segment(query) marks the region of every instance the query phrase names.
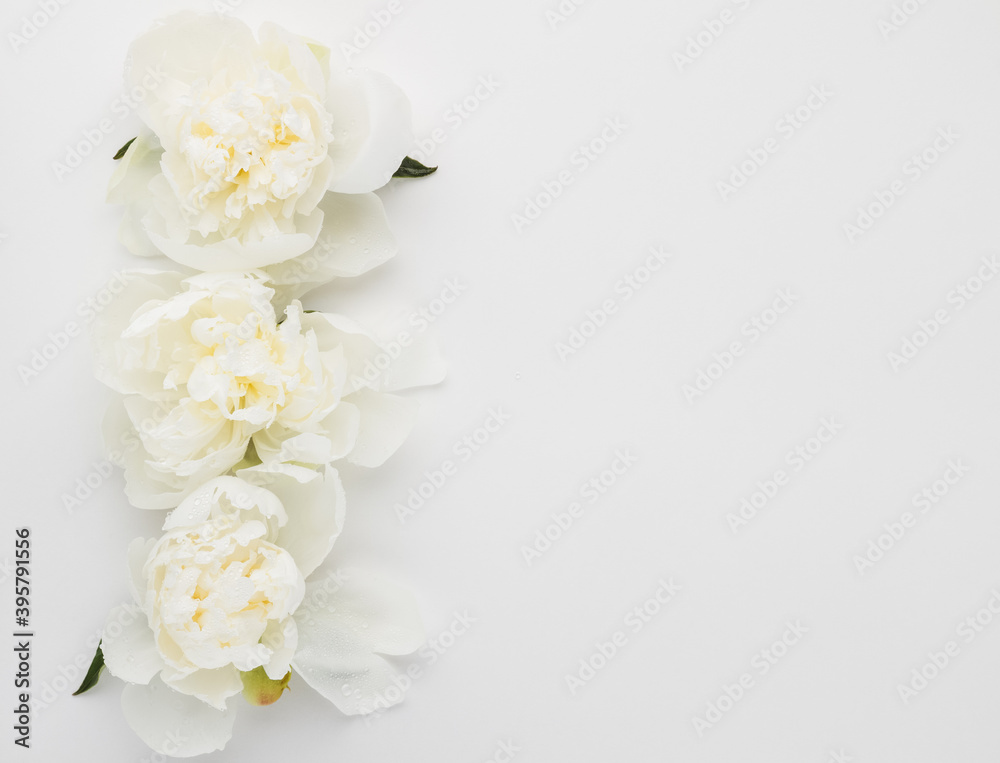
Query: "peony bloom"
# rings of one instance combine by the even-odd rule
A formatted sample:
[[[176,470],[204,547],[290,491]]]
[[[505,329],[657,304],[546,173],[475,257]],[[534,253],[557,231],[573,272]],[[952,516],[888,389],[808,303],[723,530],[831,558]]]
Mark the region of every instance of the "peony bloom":
[[[257,40],[246,25],[235,18],[184,12],[163,19],[130,46],[126,68],[126,89],[141,87],[142,79],[154,70],[163,82],[148,91],[137,109],[145,127],[123,157],[110,183],[108,201],[127,205],[119,237],[134,254],[164,254],[180,264],[202,271],[248,270],[283,263],[315,250],[321,226],[335,232],[334,262],[320,249],[321,274],[328,278],[339,270],[337,261],[364,262],[365,270],[396,251],[380,200],[370,192],[386,184],[412,144],[410,106],[404,94],[383,75],[350,69],[328,48],[269,23],[261,25]]]
[[[172,508],[205,481],[233,470],[239,475],[287,475],[304,482],[324,465],[341,458],[364,467],[379,466],[399,447],[415,420],[418,404],[388,391],[440,381],[443,369],[435,356],[422,357],[423,347],[414,343],[387,367],[388,352],[357,324],[341,316],[307,311],[294,299],[279,317],[267,275],[257,270],[246,273],[206,273],[186,278],[177,273],[127,272],[128,285],[95,323],[98,378],[126,397],[111,408],[105,423],[105,438],[125,470],[126,492],[133,506],[149,509]]]
[[[346,714],[364,713],[402,698],[386,690],[396,674],[380,655],[409,654],[423,642],[422,626],[412,597],[393,586],[351,570],[306,585],[305,579],[325,560],[343,526],[345,499],[336,471],[329,469],[303,484],[289,477],[275,477],[268,490],[235,477],[219,477],[201,486],[168,515],[160,539],[136,539],[128,549],[132,594],[140,616],[132,617],[126,604],[111,611],[101,646],[109,673],[128,682],[121,699],[127,722],[150,747],[163,754],[184,758],[223,748],[231,736],[236,709],[234,696],[253,686],[252,698],[259,705],[279,698],[293,671]],[[264,700],[257,686],[274,686],[274,692]]]

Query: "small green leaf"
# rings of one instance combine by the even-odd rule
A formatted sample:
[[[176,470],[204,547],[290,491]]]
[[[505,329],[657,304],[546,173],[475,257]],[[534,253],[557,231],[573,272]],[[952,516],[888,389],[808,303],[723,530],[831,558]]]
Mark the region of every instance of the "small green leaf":
[[[116,153],[113,158],[115,160],[119,160],[124,157],[132,143],[136,140],[136,138],[132,138],[121,147]]]
[[[73,693],[73,696],[79,695],[87,691],[97,685],[100,676],[105,666],[104,656],[101,646],[101,642],[99,642],[94,658],[78,690]]]
[[[428,167],[406,155],[399,168],[392,176],[396,178],[415,178],[427,176],[435,172],[439,168],[435,167]]]

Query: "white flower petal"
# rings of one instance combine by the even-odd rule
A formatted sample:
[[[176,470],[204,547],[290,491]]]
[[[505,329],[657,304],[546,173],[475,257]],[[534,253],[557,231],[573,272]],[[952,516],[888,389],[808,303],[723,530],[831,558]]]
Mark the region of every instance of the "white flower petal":
[[[264,666],[265,672],[270,679],[277,681],[282,680],[291,668],[291,661],[297,648],[298,643],[297,626],[293,617],[289,617],[280,622],[275,620],[270,622],[261,642],[273,651],[268,662]]]
[[[260,48],[272,67],[290,79],[296,80],[317,95],[324,95],[327,85],[327,76],[314,51],[310,49],[305,38],[298,36],[271,22],[265,22],[260,25],[258,33]]]
[[[91,329],[92,341],[95,352],[95,374],[99,380],[113,389],[124,394],[140,393],[147,396],[164,397],[164,392],[157,376],[139,369],[124,369],[119,353],[118,343],[124,330],[137,310],[150,301],[167,299],[179,290],[183,275],[179,273],[144,270],[128,270],[117,274],[117,278],[110,282],[121,290],[114,298],[95,318]]]
[[[138,196],[148,196],[148,186],[153,177],[160,173],[160,159],[162,149],[156,136],[147,129],[143,129],[134,139],[125,154],[118,162],[109,182],[106,201],[113,204],[129,204]]]
[[[324,212],[324,228],[315,245],[299,257],[265,268],[276,286],[297,286],[301,288],[291,293],[297,296],[314,286],[325,283],[336,277],[356,277],[385,262],[396,254],[398,246],[389,226],[382,201],[374,194],[344,194],[328,193],[318,206]]]
[[[323,476],[318,474],[309,482],[301,483],[289,477],[277,478],[267,486],[281,501],[288,515],[288,522],[280,529],[276,543],[292,554],[303,576],[308,577],[326,558],[342,530],[346,511],[346,497],[337,470],[327,467]]]
[[[176,140],[177,103],[188,91],[191,84],[200,79],[211,81],[217,73],[219,62],[224,62],[229,77],[235,80],[245,79],[252,73],[257,45],[252,32],[244,23],[234,17],[185,11],[159,20],[145,33],[134,41],[128,50],[125,79],[128,91],[141,87],[145,96],[138,103],[138,115],[164,143],[165,148],[172,148],[171,143]]]
[[[400,655],[414,652],[424,642],[424,632],[415,600],[409,592],[389,582],[357,570],[349,570],[346,575],[346,583],[330,592],[321,581],[308,584],[306,596],[295,617],[299,630],[299,647],[291,665],[309,685],[348,715],[363,714],[397,703],[402,698],[399,692],[388,692],[396,672],[381,655]]]
[[[334,122],[335,139],[329,150],[335,165],[344,169],[336,174],[328,189],[337,193],[363,193],[381,188],[389,181],[414,143],[410,103],[403,92],[385,75],[365,70],[354,70],[354,73],[334,72],[331,76],[328,103]]]
[[[409,434],[415,424],[419,409],[419,402],[394,395],[368,390],[360,390],[344,399],[359,408],[361,414],[359,431],[355,446],[347,458],[349,462],[367,467],[377,467],[386,461],[400,446]]]
[[[164,531],[187,527],[195,527],[209,520],[219,505],[220,499],[225,498],[228,505],[240,510],[255,510],[265,517],[274,519],[277,525],[283,525],[288,519],[280,498],[271,491],[232,476],[221,476],[206,482],[190,493],[166,519],[163,527]]]
[[[258,268],[279,263],[302,254],[314,246],[324,219],[323,211],[318,207],[306,215],[296,215],[294,233],[280,233],[258,241],[242,242],[236,238],[228,238],[209,244],[190,242],[187,237],[173,237],[167,232],[166,221],[151,212],[143,221],[150,239],[157,248],[177,263],[203,271],[237,271]]]
[[[243,458],[249,440],[239,422],[233,422],[226,437],[214,439],[213,449],[196,458],[169,465],[149,451],[151,446],[178,448],[183,445],[189,453],[196,448],[183,440],[184,434],[171,428],[166,435],[161,432],[158,439],[150,433],[177,413],[172,408],[164,418],[162,405],[133,394],[124,399],[124,406],[132,425],[133,433],[123,454],[126,484],[126,494],[135,507],[153,509],[174,508],[192,491],[211,479],[226,472]],[[113,404],[106,422],[105,436],[119,429],[117,407]],[[201,432],[195,432],[185,436],[193,443],[201,441]]]
[[[136,538],[129,544],[127,552],[127,560],[129,572],[129,580],[130,590],[136,602],[144,602],[146,591],[146,584],[143,570],[146,562],[157,541],[155,538],[146,539],[142,538]]]
[[[331,460],[339,460],[349,454],[355,447],[360,427],[361,414],[359,409],[349,402],[342,400],[338,406],[322,421],[322,426],[331,443]]]
[[[187,674],[174,674],[168,669],[161,674],[161,678],[166,685],[182,694],[191,696],[221,711],[226,710],[226,700],[242,691],[242,681],[238,670],[231,665],[222,668],[212,669],[200,669]]]
[[[195,698],[172,690],[156,677],[148,685],[126,684],[122,694],[123,713],[130,727],[155,752],[172,757],[191,757],[223,749],[231,737],[236,714],[235,707],[221,711]]]
[[[374,388],[383,391],[393,391],[438,384],[445,378],[447,369],[436,343],[428,335],[420,334],[411,337],[410,346],[403,348],[401,352],[378,378]]]
[[[137,197],[135,201],[127,205],[124,209],[118,231],[118,240],[131,253],[137,256],[153,258],[161,256],[162,252],[152,243],[143,222],[144,217],[148,214],[149,209],[147,200]]]
[[[101,648],[104,656],[105,664],[111,674],[127,682],[137,684],[147,684],[166,665],[156,648],[153,633],[144,614],[124,605],[120,605],[112,610],[108,617],[102,636]]]
[[[366,372],[371,375],[371,367],[378,371],[376,363],[384,351],[378,342],[367,329],[352,319],[333,313],[315,312],[302,315],[302,329],[314,331],[321,347],[341,347],[347,365],[348,389],[356,389],[359,385],[357,379],[364,379]]]

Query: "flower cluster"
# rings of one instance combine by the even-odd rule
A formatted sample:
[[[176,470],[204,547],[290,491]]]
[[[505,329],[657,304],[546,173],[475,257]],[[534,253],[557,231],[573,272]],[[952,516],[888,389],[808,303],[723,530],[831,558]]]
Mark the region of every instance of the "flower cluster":
[[[412,653],[423,641],[419,613],[410,593],[355,569],[321,570],[345,522],[346,500],[336,463],[378,467],[399,447],[416,420],[416,403],[397,392],[441,380],[444,368],[433,351],[414,343],[404,361],[375,376],[366,372],[387,353],[376,337],[346,316],[304,309],[301,299],[311,288],[334,278],[360,275],[394,255],[397,247],[376,194],[401,167],[412,177],[431,172],[405,156],[412,141],[408,102],[395,85],[379,74],[349,70],[328,48],[267,23],[255,35],[244,23],[229,17],[182,13],[160,21],[130,46],[125,81],[151,68],[164,73],[164,84],[141,103],[142,132],[122,150],[109,186],[108,201],[125,205],[119,239],[133,254],[168,258],[185,270],[129,270],[125,289],[94,324],[97,378],[120,395],[105,419],[105,438],[124,472],[128,500],[139,509],[169,510],[159,537],[134,540],[127,554],[134,619],[112,610],[85,691],[104,667],[127,683],[122,700],[126,719],[138,735],[158,753],[185,758],[223,748],[232,733],[238,694],[257,706],[277,702],[295,674],[347,715],[388,707],[394,672],[384,656]]]

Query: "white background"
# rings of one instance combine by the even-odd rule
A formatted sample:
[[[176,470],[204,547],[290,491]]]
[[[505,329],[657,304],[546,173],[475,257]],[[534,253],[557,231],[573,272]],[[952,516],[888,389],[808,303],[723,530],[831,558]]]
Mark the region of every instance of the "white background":
[[[994,0],[929,0],[891,34],[878,28],[894,11],[889,0],[655,2],[587,0],[561,23],[546,17],[558,0],[473,3],[462,0],[398,0],[397,12],[352,61],[390,74],[413,99],[417,137],[446,136],[425,158],[442,168],[435,177],[392,185],[381,193],[402,248],[394,261],[355,282],[325,287],[305,305],[358,315],[376,327],[430,304],[452,278],[466,288],[430,328],[451,365],[445,384],[419,393],[425,412],[408,443],[381,470],[347,473],[349,527],[333,558],[383,569],[417,591],[432,638],[464,611],[477,620],[433,665],[425,658],[404,703],[371,723],[343,717],[300,681],[273,708],[241,708],[233,740],[213,761],[487,761],[509,739],[519,761],[883,761],[984,763],[1000,759],[1000,626],[987,609],[971,642],[960,635],[1000,585],[997,455],[1000,279],[993,278],[960,310],[953,288],[975,278],[983,258],[997,253],[1000,7]],[[125,597],[124,550],[132,536],[155,533],[163,517],[128,507],[117,470],[71,511],[64,502],[103,461],[100,421],[111,395],[92,378],[87,338],[75,338],[26,383],[19,372],[121,268],[138,265],[115,240],[120,210],[102,202],[114,151],[137,131],[137,117],[114,112],[127,44],[158,16],[189,4],[72,0],[16,52],[9,39],[38,4],[12,0],[2,13],[2,184],[4,480],[0,564],[12,559],[15,526],[33,530],[34,693],[49,703],[34,714],[31,751],[13,747],[13,578],[0,571],[0,760],[129,762],[156,759],[128,729],[119,710],[120,682],[107,675],[88,696],[70,698],[109,607]],[[246,2],[234,11],[253,26],[268,19],[337,47],[351,41],[387,2]],[[448,458],[459,472],[403,524],[393,508]],[[725,518],[780,468],[790,481],[736,534]],[[951,639],[961,650],[919,695],[904,703],[897,688]],[[844,226],[897,178],[907,189],[866,233],[849,242]],[[575,500],[584,512],[541,557],[528,565],[522,548]],[[781,144],[736,194],[723,199],[717,184],[771,136]],[[565,679],[620,629],[628,638],[613,659],[573,695]],[[682,590],[637,633],[623,619],[655,592],[660,578],[673,578]],[[619,448],[639,458],[596,502],[581,498],[580,486],[609,466]],[[908,510],[917,521],[862,575],[854,558]],[[566,169],[574,179],[536,220],[517,232],[512,218]],[[113,131],[69,174],[58,179],[53,165],[105,118]],[[499,405],[511,419],[467,462],[452,452]],[[693,723],[745,672],[754,686],[701,736]],[[658,245],[672,260],[627,301],[616,288]],[[911,501],[943,475],[950,458],[972,467],[925,515]],[[888,357],[942,308],[948,319],[912,360],[894,369]],[[785,455],[815,434],[825,416],[843,428],[798,472]],[[734,21],[688,66],[674,56],[726,8]],[[764,675],[755,660],[796,619],[809,632]],[[691,403],[683,392],[735,340],[744,353]],[[741,328],[773,301],[783,288],[796,302],[755,342]],[[833,94],[787,141],[777,123],[804,103],[815,85]],[[627,127],[583,173],[574,155],[616,117]],[[918,178],[903,168],[949,126],[957,138]],[[581,350],[561,359],[556,346],[582,327],[591,335]],[[583,323],[607,298],[618,308],[596,333]],[[485,100],[474,95],[481,76],[500,84]],[[455,101],[476,110],[458,123]]]

